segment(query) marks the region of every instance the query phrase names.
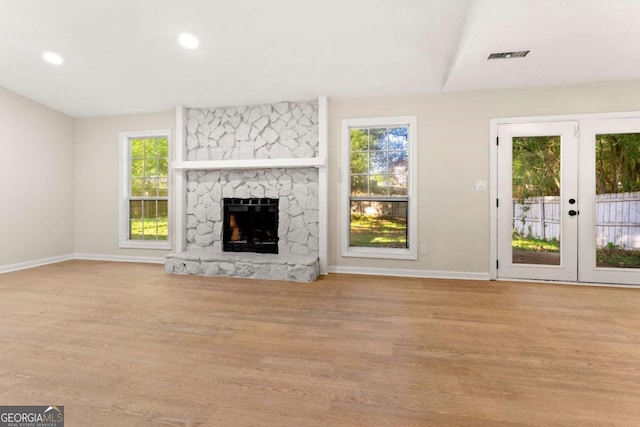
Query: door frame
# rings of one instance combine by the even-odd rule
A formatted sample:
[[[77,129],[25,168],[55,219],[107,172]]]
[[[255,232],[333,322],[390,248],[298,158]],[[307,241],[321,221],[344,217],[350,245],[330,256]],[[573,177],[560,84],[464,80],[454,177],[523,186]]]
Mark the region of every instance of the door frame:
[[[502,153],[498,159],[498,179],[502,182],[497,185],[499,192],[497,197],[503,201],[498,208],[498,257],[500,261],[499,276],[504,279],[508,278],[556,281],[577,281],[578,275],[578,218],[568,216],[568,211],[577,207],[569,205],[568,199],[578,199],[578,121],[547,121],[519,124],[499,124],[500,149]],[[512,234],[514,223],[513,215],[512,174],[512,146],[514,137],[558,136],[560,140],[559,176],[560,184],[558,204],[559,216],[560,263],[556,265],[540,264],[532,265],[513,262]]]
[[[489,228],[490,237],[489,246],[489,276],[490,280],[497,280],[498,240],[498,210],[497,206],[498,190],[498,151],[497,146],[498,130],[498,126],[502,124],[517,124],[537,122],[575,121],[586,120],[613,119],[640,118],[640,111],[631,111],[627,112],[617,112],[559,115],[495,118],[489,119],[489,134],[490,162],[489,179],[490,183],[489,188],[489,205],[490,209],[489,216],[490,221]],[[593,285],[593,283],[584,283],[586,284]],[[577,282],[567,282],[573,284]]]

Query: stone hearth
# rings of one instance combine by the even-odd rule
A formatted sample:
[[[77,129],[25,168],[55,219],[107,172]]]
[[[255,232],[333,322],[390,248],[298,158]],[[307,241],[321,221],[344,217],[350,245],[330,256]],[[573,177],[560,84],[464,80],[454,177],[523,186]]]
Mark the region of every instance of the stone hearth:
[[[317,257],[311,255],[305,256],[266,254],[234,253],[213,251],[213,250],[199,249],[167,256],[165,267],[167,273],[183,274],[220,275],[246,278],[295,281],[306,282],[314,281],[319,274],[319,265]]]

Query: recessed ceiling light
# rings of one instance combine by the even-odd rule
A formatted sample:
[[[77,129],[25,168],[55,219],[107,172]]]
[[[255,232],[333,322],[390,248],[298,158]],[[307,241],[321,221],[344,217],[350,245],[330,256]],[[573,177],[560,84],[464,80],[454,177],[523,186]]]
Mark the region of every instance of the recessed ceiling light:
[[[526,56],[531,51],[527,50],[524,50],[526,51],[517,51],[507,52],[495,53],[491,53],[487,59],[489,60],[496,59],[505,59],[522,58]]]
[[[48,62],[55,65],[60,65],[64,62],[63,58],[59,55],[55,53],[51,52],[45,52],[43,55],[43,59]]]
[[[192,34],[184,33],[179,36],[179,41],[182,46],[188,49],[195,49],[198,47],[199,43],[198,39],[194,36]]]

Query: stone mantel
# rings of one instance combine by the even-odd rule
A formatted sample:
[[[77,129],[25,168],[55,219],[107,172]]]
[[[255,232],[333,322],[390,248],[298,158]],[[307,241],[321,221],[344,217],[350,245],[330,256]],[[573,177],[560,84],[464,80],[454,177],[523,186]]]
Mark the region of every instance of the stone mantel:
[[[230,160],[196,161],[176,161],[171,163],[171,170],[216,170],[239,169],[256,169],[279,168],[297,168],[316,167],[318,168],[326,166],[326,159],[318,157],[310,158],[267,159],[246,159]]]

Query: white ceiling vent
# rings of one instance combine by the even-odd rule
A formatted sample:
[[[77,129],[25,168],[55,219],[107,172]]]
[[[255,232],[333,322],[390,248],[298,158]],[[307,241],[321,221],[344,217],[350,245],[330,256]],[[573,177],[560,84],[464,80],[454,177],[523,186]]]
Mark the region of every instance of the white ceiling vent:
[[[527,50],[526,50],[524,51],[503,52],[499,53],[492,53],[488,56],[487,60],[498,59],[503,59],[522,58],[526,56],[531,51]]]

